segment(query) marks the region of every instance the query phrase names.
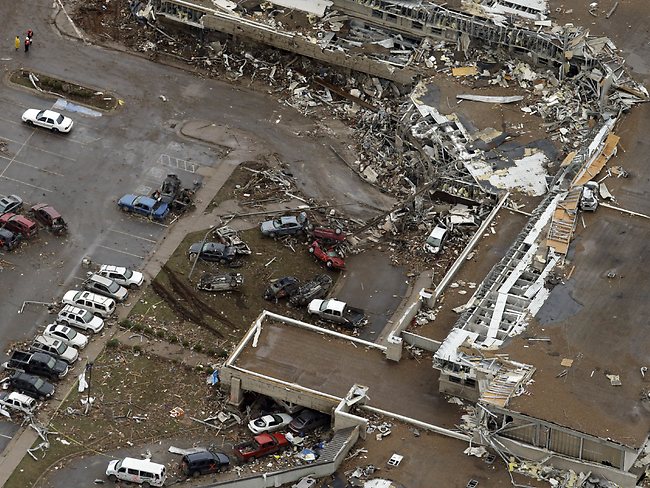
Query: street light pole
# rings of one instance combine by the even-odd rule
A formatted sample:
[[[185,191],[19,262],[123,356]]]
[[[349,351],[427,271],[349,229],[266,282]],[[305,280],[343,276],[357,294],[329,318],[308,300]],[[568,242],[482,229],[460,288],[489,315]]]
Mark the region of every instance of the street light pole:
[[[87,393],[86,412],[87,414],[90,410],[91,404],[90,398],[91,392],[91,381],[92,375],[93,363],[92,361],[88,361],[85,368],[86,370],[86,381],[88,386],[87,389]]]
[[[205,245],[208,234],[213,230],[214,226],[215,225],[210,225],[201,242],[201,246],[198,253],[196,255],[194,262],[190,271],[188,275],[188,281],[190,281],[196,265],[200,257],[200,255]]]

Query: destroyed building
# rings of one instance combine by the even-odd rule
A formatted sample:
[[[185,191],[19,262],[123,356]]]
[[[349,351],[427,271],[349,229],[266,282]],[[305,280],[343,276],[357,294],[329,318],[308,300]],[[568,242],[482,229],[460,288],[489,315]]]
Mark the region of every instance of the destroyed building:
[[[353,167],[369,182],[403,196],[416,196],[418,191],[438,190],[473,201],[505,202],[508,193],[523,187],[498,177],[496,167],[511,175],[518,166],[529,172],[545,163],[540,152],[530,150],[523,158],[508,161],[493,151],[508,135],[498,131],[477,138],[457,116],[443,115],[427,97],[433,77],[441,70],[465,69],[468,76],[485,78],[488,85],[521,88],[532,94],[522,105],[522,112],[540,117],[549,138],[562,147],[565,157],[553,176],[540,171],[537,185],[526,189],[541,200],[506,254],[478,286],[449,335],[438,344],[395,329],[387,344],[375,351],[398,362],[404,342],[432,351],[439,391],[478,404],[466,433],[438,425],[439,418],[426,419],[433,431],[486,445],[503,456],[597,474],[622,486],[634,486],[643,466],[637,464],[648,444],[648,426],[642,408],[649,400],[627,389],[602,411],[636,410],[621,421],[611,417],[598,423],[582,422],[578,408],[562,415],[560,406],[539,409],[524,393],[554,386],[542,381],[534,383],[547,364],[529,364],[517,360],[517,350],[508,350],[513,359],[499,352],[514,337],[522,335],[550,295],[548,284],[568,259],[569,247],[577,226],[579,201],[583,185],[599,173],[616,152],[619,137],[613,131],[623,115],[636,103],[649,100],[647,90],[629,77],[611,40],[591,37],[587,30],[572,25],[558,26],[547,20],[547,7],[542,0],[453,1],[443,6],[428,1],[344,0],[309,2],[278,0],[270,4],[255,2],[155,0],[137,11],[148,19],[162,19],[257,42],[344,69],[353,70],[394,83],[396,92],[409,94],[390,110],[366,102],[361,118],[369,128],[367,142],[375,156],[363,154]],[[290,401],[303,401],[290,390],[299,388],[309,399],[307,406],[324,409],[333,408],[351,385],[328,385],[337,391],[316,391],[301,383],[302,378],[277,378],[263,371],[265,367],[249,348],[248,359],[258,369],[239,367],[240,354],[260,337],[264,315],[230,358],[225,382],[236,397],[246,388]],[[524,96],[476,98],[472,100],[491,103],[510,103],[524,100]],[[283,9],[301,12],[308,21],[291,27]],[[443,289],[421,293],[421,303],[434,302]],[[445,44],[453,46],[454,55],[436,57],[432,53]],[[493,72],[483,64],[500,62]],[[346,93],[362,103],[358,93]],[[291,323],[309,331],[308,325]]]

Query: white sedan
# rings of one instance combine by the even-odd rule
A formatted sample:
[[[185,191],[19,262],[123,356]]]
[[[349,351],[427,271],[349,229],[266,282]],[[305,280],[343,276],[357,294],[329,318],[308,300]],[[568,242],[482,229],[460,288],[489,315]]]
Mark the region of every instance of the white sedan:
[[[37,125],[51,130],[55,132],[69,133],[73,125],[73,121],[69,118],[62,115],[57,112],[49,110],[27,109],[22,116],[22,121],[30,125]]]
[[[68,346],[74,347],[78,349],[83,349],[88,343],[88,337],[85,335],[78,332],[71,328],[61,324],[52,323],[48,325],[44,331],[43,335],[51,337],[59,340]]]
[[[276,414],[270,414],[251,420],[248,425],[249,430],[257,435],[266,432],[272,432],[281,429],[289,424],[293,419],[293,417],[284,413],[278,413]]]

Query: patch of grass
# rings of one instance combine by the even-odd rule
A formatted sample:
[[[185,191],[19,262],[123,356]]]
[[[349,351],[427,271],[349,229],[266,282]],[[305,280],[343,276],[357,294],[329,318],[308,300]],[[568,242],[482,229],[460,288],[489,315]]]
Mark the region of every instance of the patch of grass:
[[[172,436],[196,427],[187,417],[198,415],[213,408],[212,391],[201,374],[160,357],[135,356],[127,349],[113,350],[108,348],[95,360],[91,381],[92,395],[96,400],[88,415],[84,415],[81,399],[86,397],[87,393],[80,393],[74,388],[53,419],[49,428],[58,433],[49,436],[51,446],[45,453],[45,458],[36,462],[27,454],[4,486],[10,488],[24,488],[32,486],[45,469],[66,456],[88,450],[103,452],[125,445],[127,441],[137,445],[147,439]],[[185,418],[176,419],[169,416],[169,410],[177,405],[187,412]],[[59,437],[66,440],[72,444],[65,445],[55,439]],[[73,414],[67,413],[69,407],[77,412]],[[133,416],[144,419],[137,423]],[[39,438],[34,445],[41,443]]]
[[[116,349],[119,347],[119,343],[118,339],[112,338],[114,339],[111,339],[107,342],[106,347],[109,349]]]

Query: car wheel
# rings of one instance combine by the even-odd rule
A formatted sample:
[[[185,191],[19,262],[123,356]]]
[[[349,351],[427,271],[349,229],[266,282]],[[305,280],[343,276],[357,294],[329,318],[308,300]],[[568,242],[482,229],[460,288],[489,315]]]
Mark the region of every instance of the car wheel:
[[[54,127],[51,129],[53,133],[57,133],[60,131],[56,128]]]
[[[223,265],[226,264],[226,260],[225,259],[221,259],[220,258],[219,263]]]
[[[340,235],[342,233],[342,229],[338,228],[335,228],[335,233],[336,235]]]
[[[330,260],[329,259],[326,263],[326,265],[328,268],[332,268],[333,266],[333,262]]]
[[[112,474],[108,476],[109,481],[110,481],[114,483],[117,482],[117,477],[113,474]]]
[[[276,237],[276,233],[275,232],[271,232],[267,235],[269,235],[269,237],[274,238]]]
[[[26,122],[28,125],[33,127],[34,126],[34,122],[30,120],[27,120]]]
[[[190,253],[189,255],[189,259],[190,261],[194,261],[196,259],[197,255],[197,253]]]
[[[309,247],[309,253],[313,254],[315,250],[314,247]]]
[[[195,470],[194,472],[193,470],[192,477],[196,478],[200,476],[201,473],[197,470]]]
[[[143,488],[150,488],[150,486],[151,486],[149,482],[143,482],[142,485]]]
[[[120,210],[124,212],[128,212],[128,208],[125,206],[119,206]]]

